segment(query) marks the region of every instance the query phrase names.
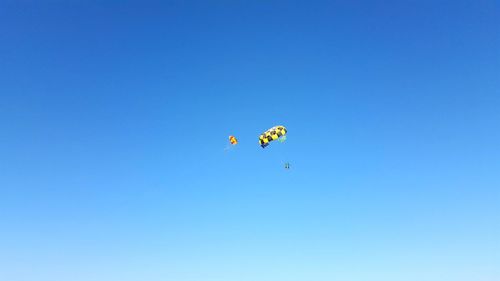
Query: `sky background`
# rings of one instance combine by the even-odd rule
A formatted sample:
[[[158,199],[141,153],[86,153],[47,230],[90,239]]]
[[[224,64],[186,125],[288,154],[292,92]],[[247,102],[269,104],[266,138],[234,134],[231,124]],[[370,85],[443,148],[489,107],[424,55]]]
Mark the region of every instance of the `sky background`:
[[[500,5],[498,1],[241,1],[27,1],[1,0],[0,5],[0,279],[12,281],[130,281],[134,280],[211,281],[366,281],[500,281]],[[260,148],[257,135],[277,124],[288,127],[288,141]],[[229,134],[239,138],[238,146],[225,152]],[[290,162],[291,170],[284,169],[284,162]]]

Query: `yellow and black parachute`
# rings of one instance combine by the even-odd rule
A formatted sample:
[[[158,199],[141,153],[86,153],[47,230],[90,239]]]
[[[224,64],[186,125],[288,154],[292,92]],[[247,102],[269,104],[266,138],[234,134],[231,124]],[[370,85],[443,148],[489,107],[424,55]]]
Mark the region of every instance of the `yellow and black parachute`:
[[[284,126],[279,125],[279,126],[272,127],[272,128],[263,133],[259,136],[259,142],[261,147],[264,148],[268,145],[269,145],[269,142],[280,139],[280,140],[284,140],[286,138],[287,130]]]

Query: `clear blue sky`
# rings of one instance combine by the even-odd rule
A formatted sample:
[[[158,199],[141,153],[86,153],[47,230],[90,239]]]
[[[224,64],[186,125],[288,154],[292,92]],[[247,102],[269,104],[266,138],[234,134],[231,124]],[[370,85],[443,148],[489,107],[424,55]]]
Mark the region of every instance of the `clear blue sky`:
[[[500,6],[499,1],[151,1],[25,1],[3,0],[0,9],[0,279],[12,281],[128,281],[137,280],[160,281],[332,281],[487,281],[500,280]],[[258,144],[258,134],[279,123],[289,129],[287,143],[274,143],[263,150]],[[230,133],[238,137],[241,144],[230,152],[224,152]],[[291,170],[283,169],[284,162],[290,162]]]

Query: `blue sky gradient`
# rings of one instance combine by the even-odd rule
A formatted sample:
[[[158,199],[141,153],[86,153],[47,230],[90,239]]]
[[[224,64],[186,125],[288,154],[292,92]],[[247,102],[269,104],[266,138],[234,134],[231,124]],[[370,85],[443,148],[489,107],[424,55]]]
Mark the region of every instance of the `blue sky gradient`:
[[[500,281],[500,3],[494,1],[28,1],[0,1],[0,279],[12,281],[94,280],[251,281],[332,281],[423,281]],[[286,143],[273,143],[264,150],[258,144],[258,134],[279,123],[290,131]],[[235,135],[241,143],[227,152],[228,135]],[[282,166],[290,161],[290,171]]]

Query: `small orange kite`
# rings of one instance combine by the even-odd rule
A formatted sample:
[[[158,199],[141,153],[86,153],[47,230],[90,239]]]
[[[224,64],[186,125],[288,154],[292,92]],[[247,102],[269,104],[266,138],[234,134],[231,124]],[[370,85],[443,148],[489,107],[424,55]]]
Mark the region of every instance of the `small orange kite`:
[[[232,145],[236,145],[238,143],[237,139],[233,136],[229,136],[229,140]]]

